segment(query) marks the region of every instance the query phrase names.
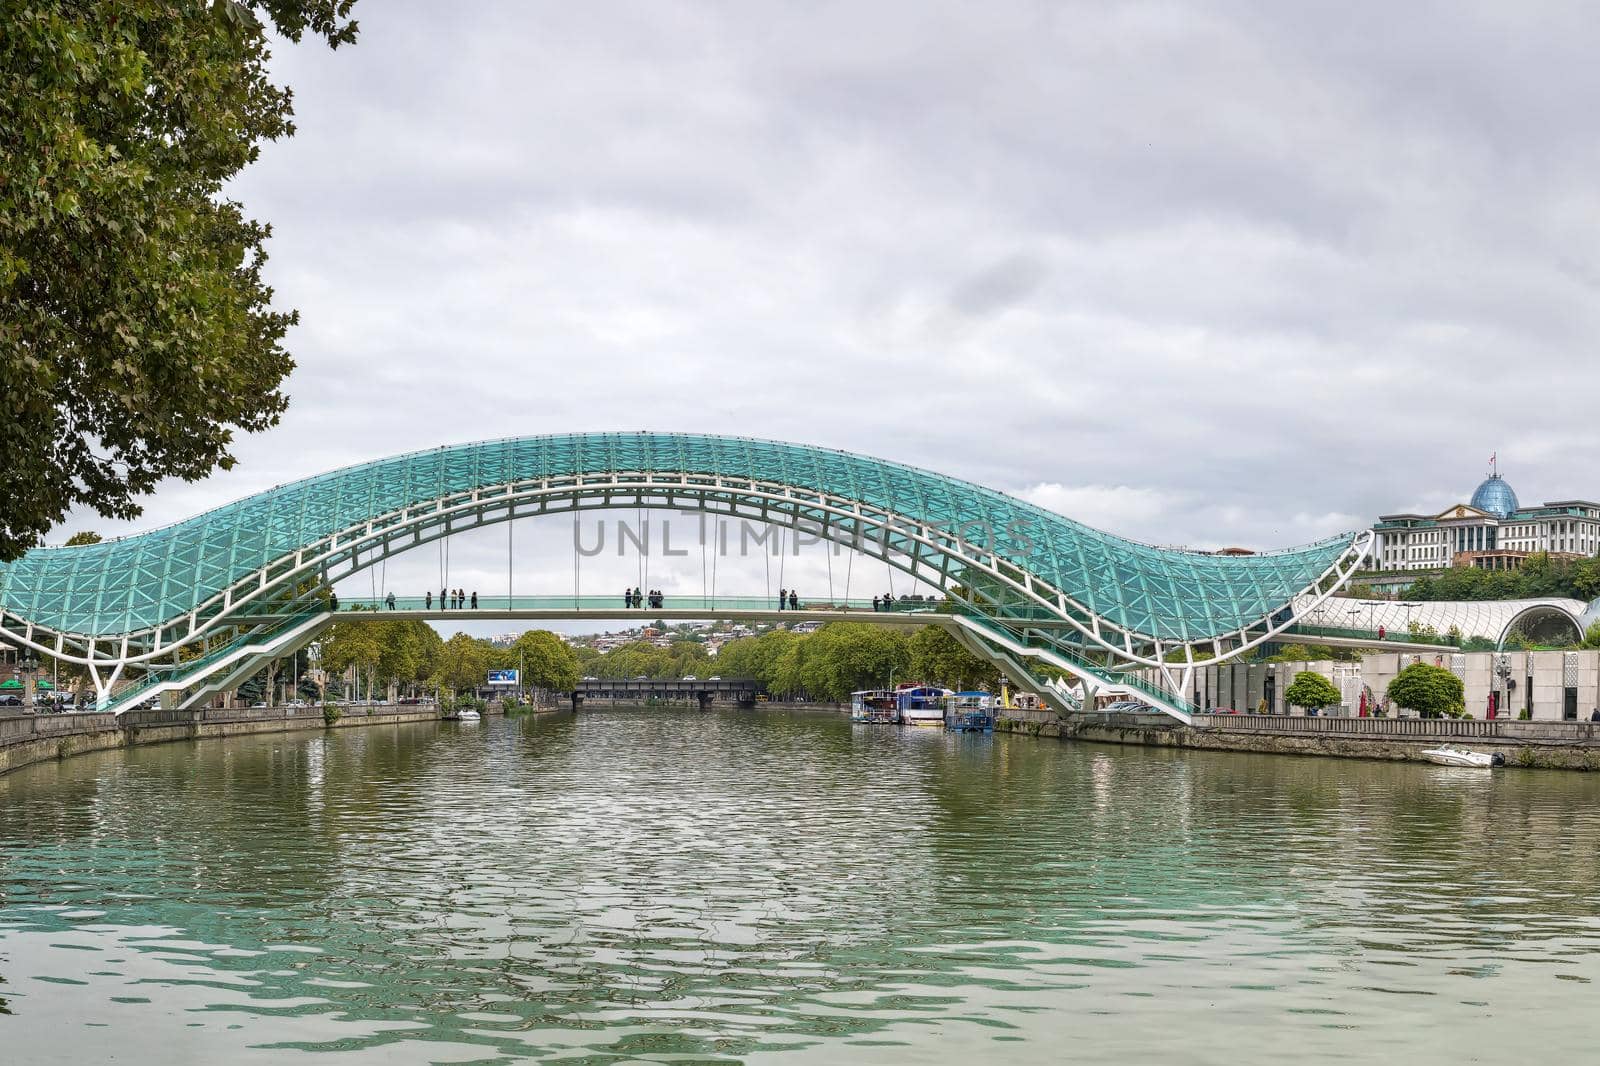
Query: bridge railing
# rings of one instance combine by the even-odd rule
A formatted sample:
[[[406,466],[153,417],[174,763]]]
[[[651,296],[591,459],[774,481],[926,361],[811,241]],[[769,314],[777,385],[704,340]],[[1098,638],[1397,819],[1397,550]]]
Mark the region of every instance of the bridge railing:
[[[1413,635],[1407,630],[1385,631],[1381,638],[1376,630],[1295,623],[1287,628],[1281,636],[1280,641],[1299,636],[1315,637],[1320,636],[1347,639],[1370,640],[1379,643],[1390,641],[1403,643],[1436,645],[1442,649],[1459,649],[1459,643],[1449,637],[1436,634]]]
[[[1471,737],[1481,738],[1500,737],[1506,732],[1501,727],[1514,724],[1498,720],[1413,718],[1263,715],[1208,715],[1196,716],[1194,725],[1211,728],[1286,733],[1305,733],[1427,738]]]
[[[764,611],[789,610],[787,600],[780,606],[777,596],[719,596],[667,595],[659,607],[651,607],[647,598],[644,605],[637,608],[625,605],[621,594],[604,596],[528,596],[478,595],[478,611],[580,611],[585,613],[628,614],[682,610],[705,611],[721,610]],[[874,600],[799,596],[797,609],[807,611],[874,612]],[[473,611],[469,593],[468,606],[453,607],[434,596],[395,596],[393,611]],[[887,609],[880,603],[877,610],[898,614],[922,614],[939,610],[943,602],[933,597],[896,599]],[[346,599],[339,597],[338,612],[379,612],[390,610],[387,597]]]

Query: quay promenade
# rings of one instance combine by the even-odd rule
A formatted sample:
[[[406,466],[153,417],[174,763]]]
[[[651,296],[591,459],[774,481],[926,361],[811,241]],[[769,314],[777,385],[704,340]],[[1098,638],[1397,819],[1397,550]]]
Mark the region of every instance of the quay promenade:
[[[39,762],[85,753],[148,744],[286,731],[337,728],[438,720],[443,716],[436,705],[382,705],[341,707],[335,721],[326,720],[322,706],[177,710],[167,709],[127,712],[120,716],[108,713],[54,714],[16,714],[0,717],[0,774]]]
[[[1192,724],[1181,724],[1164,715],[1087,712],[1058,716],[1053,712],[1010,712],[997,721],[997,732],[1088,742],[1211,751],[1320,756],[1395,761],[1424,761],[1422,751],[1445,745],[1504,755],[1507,766],[1538,769],[1600,770],[1600,724],[1587,721],[1521,721],[1510,719],[1440,719],[1238,714],[1197,714]]]

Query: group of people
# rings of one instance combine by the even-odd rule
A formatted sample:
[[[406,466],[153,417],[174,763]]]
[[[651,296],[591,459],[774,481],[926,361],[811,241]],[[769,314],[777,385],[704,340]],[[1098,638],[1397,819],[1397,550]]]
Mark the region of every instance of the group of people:
[[[441,609],[459,609],[470,606],[470,609],[478,609],[478,595],[475,590],[469,596],[463,589],[441,589],[438,600]],[[425,594],[425,609],[431,610],[433,606],[433,595],[430,591]],[[394,609],[394,597],[391,592],[387,601],[389,609]]]
[[[886,593],[881,596],[876,596],[872,599],[874,612],[882,611],[887,612],[893,610],[895,599],[892,593]]]
[[[664,607],[664,593],[660,590],[651,590],[647,593],[643,593],[637,586],[633,588],[624,590],[624,607],[637,609],[647,606],[658,609]]]
[[[780,588],[778,596],[778,609],[781,611],[787,608],[789,610],[799,610],[799,604],[797,590]]]

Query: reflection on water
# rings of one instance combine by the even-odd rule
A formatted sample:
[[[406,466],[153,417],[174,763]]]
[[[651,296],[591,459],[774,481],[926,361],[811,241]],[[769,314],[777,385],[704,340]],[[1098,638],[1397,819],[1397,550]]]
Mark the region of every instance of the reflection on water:
[[[1543,1054],[1589,1054],[1588,983],[1598,976],[1599,778],[1575,775],[1127,749],[861,726],[820,714],[616,711],[571,718],[372,728],[159,747],[81,757],[0,777],[0,1047],[16,1062],[282,1062],[315,1054],[348,1063],[684,1060],[827,1062],[1103,1061],[1256,1062],[1366,1054],[1424,1062],[1526,1055],[1532,1031]]]

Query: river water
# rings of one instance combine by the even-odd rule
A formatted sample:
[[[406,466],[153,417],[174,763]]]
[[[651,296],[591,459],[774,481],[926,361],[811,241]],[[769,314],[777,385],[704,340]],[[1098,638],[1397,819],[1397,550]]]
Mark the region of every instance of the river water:
[[[1593,1062],[1600,955],[1600,775],[1175,752],[857,726],[824,713],[647,711],[640,708],[552,718],[380,727],[146,747],[29,768],[0,779],[0,1061],[11,1063],[815,1062],[1266,1063],[1374,1058],[1440,1063],[1545,1057]]]

